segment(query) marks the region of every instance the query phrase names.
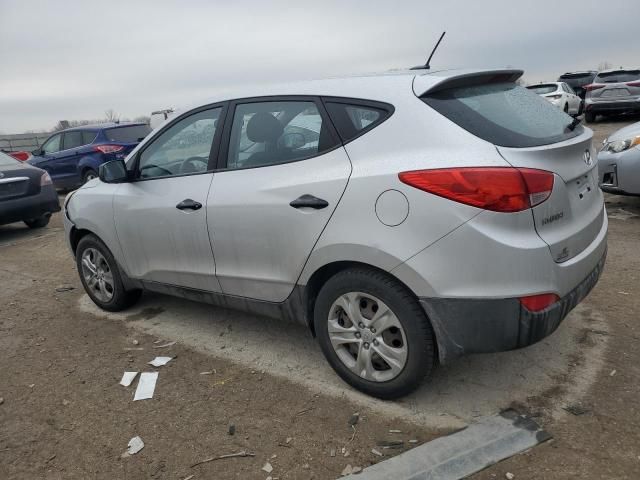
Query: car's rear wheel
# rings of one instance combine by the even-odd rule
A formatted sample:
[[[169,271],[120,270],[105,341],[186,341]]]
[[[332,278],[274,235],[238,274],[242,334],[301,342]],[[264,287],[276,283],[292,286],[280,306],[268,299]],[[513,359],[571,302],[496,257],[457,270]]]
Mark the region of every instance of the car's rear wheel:
[[[50,214],[46,214],[36,218],[24,220],[24,222],[30,229],[42,228],[49,224],[50,218]]]
[[[138,300],[141,294],[141,290],[125,290],[119,268],[110,251],[98,237],[91,234],[82,238],[78,244],[76,251],[76,261],[82,284],[92,301],[101,308],[108,311],[118,311],[128,308]]]
[[[316,334],[325,357],[340,377],[355,388],[373,396],[386,399],[398,398],[414,390],[431,371],[435,362],[435,342],[428,319],[414,296],[401,284],[384,273],[364,268],[355,268],[340,272],[329,279],[319,292],[314,309],[314,325]]]
[[[596,121],[596,114],[592,112],[586,112],[585,115],[585,121],[588,123],[595,123]]]
[[[96,171],[92,169],[87,169],[83,174],[83,183],[85,183],[98,177],[98,175]]]

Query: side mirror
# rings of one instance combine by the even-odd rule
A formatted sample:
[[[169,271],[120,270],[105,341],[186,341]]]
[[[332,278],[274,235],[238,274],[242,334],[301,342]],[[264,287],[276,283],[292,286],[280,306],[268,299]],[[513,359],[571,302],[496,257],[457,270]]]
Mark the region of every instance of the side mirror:
[[[35,149],[37,150],[34,150],[30,153],[34,156],[42,156],[44,153],[42,149]]]
[[[99,179],[104,183],[122,183],[127,182],[129,178],[124,161],[120,159],[107,162],[99,166]]]
[[[304,135],[300,133],[288,133],[283,135],[282,142],[284,147],[292,149],[297,149],[303,147],[306,143]]]

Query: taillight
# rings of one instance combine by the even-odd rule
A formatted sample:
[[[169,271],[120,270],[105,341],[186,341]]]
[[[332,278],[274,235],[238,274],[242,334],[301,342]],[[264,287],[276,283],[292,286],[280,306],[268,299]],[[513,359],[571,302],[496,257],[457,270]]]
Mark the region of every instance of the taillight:
[[[46,172],[44,172],[41,176],[40,181],[40,185],[41,187],[49,185],[52,185],[52,181],[50,175]]]
[[[551,172],[535,169],[506,167],[463,167],[461,168],[452,168],[412,171],[400,173],[399,178],[402,182],[418,189],[458,202],[484,209],[499,212],[518,212],[537,205],[545,201],[551,194],[553,188],[554,176]]]
[[[9,155],[18,160],[23,162],[29,159],[30,155],[31,156],[29,152],[23,151],[18,151],[14,152],[9,152]]]
[[[594,84],[589,84],[582,87],[585,91],[591,91],[603,88],[607,85],[603,84],[600,84],[592,83]]]
[[[98,145],[94,146],[94,150],[105,154],[118,152],[124,149],[124,147],[120,145],[110,145],[107,144],[103,145]]]
[[[521,305],[528,310],[532,312],[538,312],[542,311],[546,309],[555,303],[560,300],[559,296],[551,293],[543,294],[523,297],[519,298]]]
[[[627,82],[626,84],[627,86],[640,87],[640,81],[635,81],[631,82]]]

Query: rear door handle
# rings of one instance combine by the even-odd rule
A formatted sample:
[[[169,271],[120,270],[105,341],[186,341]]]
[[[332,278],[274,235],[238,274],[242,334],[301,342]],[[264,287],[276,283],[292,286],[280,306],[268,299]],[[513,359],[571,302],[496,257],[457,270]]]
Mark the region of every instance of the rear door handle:
[[[176,205],[176,208],[180,210],[198,210],[202,208],[202,204],[191,199],[186,199]]]
[[[314,196],[309,194],[305,194],[294,200],[290,202],[290,206],[294,208],[311,208],[316,210],[326,208],[329,204],[326,200],[318,198]]]

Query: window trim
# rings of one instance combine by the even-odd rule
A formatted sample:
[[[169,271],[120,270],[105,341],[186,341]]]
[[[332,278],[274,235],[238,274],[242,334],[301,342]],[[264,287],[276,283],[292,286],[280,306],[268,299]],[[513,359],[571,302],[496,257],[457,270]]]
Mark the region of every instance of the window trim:
[[[157,132],[150,137],[136,154],[133,160],[131,170],[127,169],[131,177],[129,183],[166,179],[196,175],[210,174],[214,172],[218,159],[223,131],[227,122],[227,113],[229,109],[229,102],[225,101],[206,105],[190,110],[179,115],[172,119],[172,121],[164,126]],[[165,132],[179,122],[187,118],[207,110],[211,110],[221,108],[217,126],[214,135],[210,149],[207,167],[205,171],[145,178],[139,178],[139,164],[141,154],[161,136]]]
[[[254,169],[278,166],[307,160],[324,155],[334,150],[343,146],[343,144],[328,114],[320,97],[311,95],[278,95],[276,96],[270,96],[248,97],[239,99],[235,99],[229,102],[229,114],[224,126],[223,141],[219,152],[217,166],[215,172],[223,172]],[[232,168],[227,168],[228,156],[232,126],[237,106],[242,104],[284,102],[297,102],[313,102],[321,115],[323,123],[325,121],[329,130],[329,134],[334,142],[332,147],[319,153],[283,162],[266,165],[262,165]]]
[[[356,135],[346,140],[340,137],[343,146],[353,141],[377,127],[391,117],[395,112],[395,107],[391,104],[384,102],[372,100],[346,97],[321,96],[323,105],[327,103],[335,103],[344,104],[349,106],[362,107],[369,107],[378,110],[382,110],[388,113],[358,132]],[[336,131],[339,135],[337,128],[333,125]]]

